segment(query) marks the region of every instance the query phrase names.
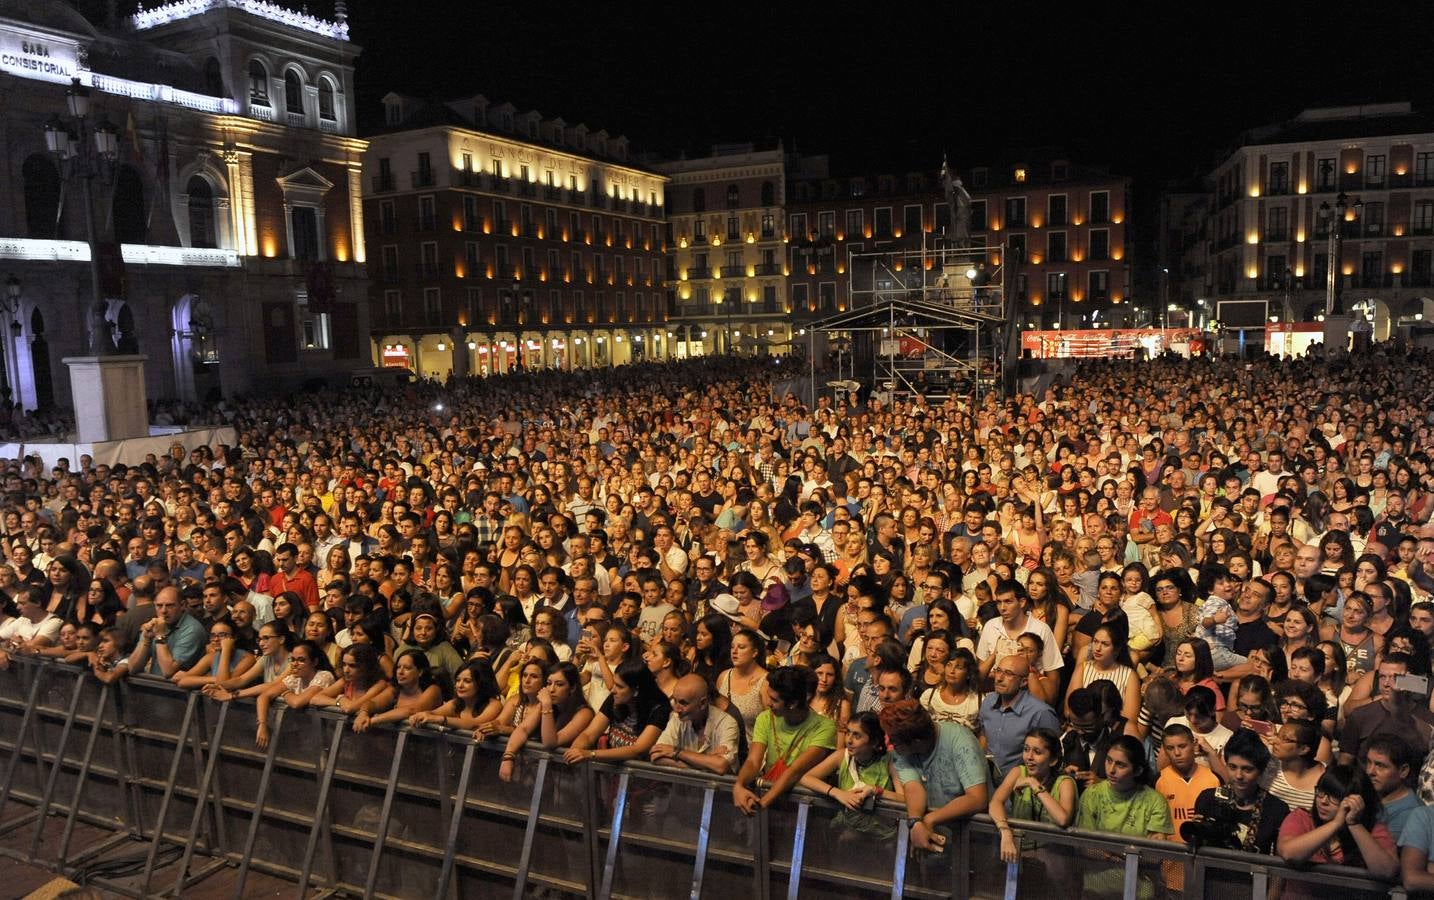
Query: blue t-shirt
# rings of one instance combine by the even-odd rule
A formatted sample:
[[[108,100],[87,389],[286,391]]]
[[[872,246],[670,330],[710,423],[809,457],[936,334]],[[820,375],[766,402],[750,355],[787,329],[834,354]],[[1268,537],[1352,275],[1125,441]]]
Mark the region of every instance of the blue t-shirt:
[[[1412,813],[1424,805],[1413,791],[1409,791],[1404,797],[1391,803],[1381,805],[1378,821],[1383,822],[1387,827],[1397,843],[1403,832]]]
[[[922,782],[926,790],[928,809],[935,809],[945,805],[975,786],[987,784],[988,770],[985,757],[978,740],[969,728],[954,722],[939,722],[937,726],[937,739],[933,750],[923,757],[893,754],[894,771],[901,783]]]
[[[1434,807],[1416,804],[1406,818],[1401,833],[1396,836],[1396,841],[1399,847],[1413,846],[1421,849],[1428,859],[1434,860]]]

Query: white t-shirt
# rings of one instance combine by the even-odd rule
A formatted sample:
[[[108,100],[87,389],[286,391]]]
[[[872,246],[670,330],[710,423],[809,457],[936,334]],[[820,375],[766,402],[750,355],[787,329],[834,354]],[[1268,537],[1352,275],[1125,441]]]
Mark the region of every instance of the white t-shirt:
[[[1201,733],[1195,730],[1186,716],[1179,716],[1168,719],[1165,724],[1166,728],[1174,724],[1179,724],[1191,729],[1196,736],[1204,739],[1214,752],[1223,754],[1223,749],[1228,741],[1233,737],[1233,732],[1227,727],[1217,722],[1214,729],[1206,733]],[[1209,765],[1208,759],[1202,754],[1197,754],[1197,762],[1202,765]]]
[[[1009,636],[999,616],[990,620],[983,626],[975,652],[977,659],[984,661],[995,652],[997,659],[1020,654],[1020,643]],[[1063,667],[1063,659],[1053,633],[1048,625],[1027,613],[1025,626],[1020,633],[1037,635],[1043,642],[1041,665],[1042,671],[1054,671]]]
[[[4,626],[4,630],[9,632],[0,635],[6,639],[12,639],[21,643],[27,643],[33,640],[38,636],[47,639],[51,645],[57,644],[63,622],[60,618],[52,614],[47,614],[40,622],[36,623],[24,616],[19,616]]]

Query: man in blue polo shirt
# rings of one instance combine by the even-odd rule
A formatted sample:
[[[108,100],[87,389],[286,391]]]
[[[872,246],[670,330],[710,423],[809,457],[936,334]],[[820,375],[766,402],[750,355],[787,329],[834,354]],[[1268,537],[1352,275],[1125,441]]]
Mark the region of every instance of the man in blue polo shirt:
[[[1060,727],[1058,718],[1050,706],[1032,696],[1025,688],[1030,669],[1028,660],[1019,654],[1001,657],[990,672],[995,690],[983,699],[979,713],[989,752],[999,776],[1021,761],[1025,737],[1035,728],[1043,727],[1059,733]]]

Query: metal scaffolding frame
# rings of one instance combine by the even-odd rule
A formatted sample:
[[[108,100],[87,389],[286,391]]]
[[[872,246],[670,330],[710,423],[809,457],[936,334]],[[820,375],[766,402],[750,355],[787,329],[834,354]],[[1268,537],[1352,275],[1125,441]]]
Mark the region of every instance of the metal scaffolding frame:
[[[940,240],[929,246],[924,239],[920,248],[896,248],[848,253],[846,310],[812,323],[811,333],[851,335],[854,362],[865,361],[873,391],[890,394],[889,399],[905,399],[920,394],[929,397],[949,396],[949,387],[970,383],[969,393],[978,399],[986,389],[1009,383],[1018,354],[1014,348],[1016,332],[1006,295],[1007,247],[952,247]],[[925,372],[935,388],[920,389],[915,373]],[[906,356],[900,351],[903,343],[919,347],[919,356]]]

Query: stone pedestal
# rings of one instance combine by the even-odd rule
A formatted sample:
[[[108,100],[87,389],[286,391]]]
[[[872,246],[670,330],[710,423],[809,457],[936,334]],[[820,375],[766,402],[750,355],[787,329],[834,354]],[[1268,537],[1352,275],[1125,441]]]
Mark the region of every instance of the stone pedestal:
[[[95,443],[149,436],[149,428],[144,373],[144,367],[147,357],[142,355],[112,355],[102,356],[67,357],[62,360],[69,367],[76,424],[76,443]]]
[[[1326,354],[1338,350],[1343,351],[1349,349],[1349,334],[1353,316],[1346,314],[1327,316],[1323,322],[1324,346]]]

